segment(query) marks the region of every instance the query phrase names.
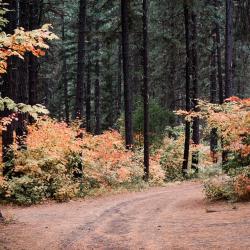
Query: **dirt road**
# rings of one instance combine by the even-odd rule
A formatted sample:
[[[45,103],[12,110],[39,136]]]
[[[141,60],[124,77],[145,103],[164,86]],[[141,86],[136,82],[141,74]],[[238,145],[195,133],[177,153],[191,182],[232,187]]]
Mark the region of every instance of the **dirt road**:
[[[39,249],[102,249],[171,249],[250,249],[250,203],[237,204],[235,208],[227,203],[209,204],[203,200],[202,189],[200,183],[184,183],[182,184],[174,184],[165,188],[155,188],[139,193],[121,194],[93,200],[77,201],[61,204],[50,204],[35,206],[27,208],[19,208],[1,207],[2,212],[8,215],[13,214],[16,222],[5,225],[0,225],[0,249],[34,250]]]

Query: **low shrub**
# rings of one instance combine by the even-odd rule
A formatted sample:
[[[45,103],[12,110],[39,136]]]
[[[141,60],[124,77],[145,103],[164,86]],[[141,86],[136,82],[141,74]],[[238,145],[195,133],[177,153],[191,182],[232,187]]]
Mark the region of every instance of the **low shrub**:
[[[64,201],[74,197],[76,195],[79,184],[73,180],[74,175],[72,170],[67,168],[67,163],[58,158],[47,155],[46,153],[39,149],[30,149],[26,151],[16,151],[15,166],[11,177],[5,178],[4,186],[2,184],[2,195],[6,198],[19,204],[31,204],[40,202],[45,199],[50,198],[60,201]]]
[[[214,178],[210,180],[205,182],[204,187],[205,194],[208,199],[213,200],[219,200],[223,199],[230,200],[235,200],[236,198],[236,194],[233,187],[233,180],[227,176],[219,176],[221,177]]]
[[[235,192],[236,192],[239,199],[240,200],[250,200],[250,171],[247,173],[243,173],[239,175],[235,178],[234,186]]]
[[[123,137],[116,131],[107,131],[100,135],[96,136],[91,135],[80,129],[76,124],[71,127],[64,123],[47,118],[43,118],[38,120],[35,124],[29,127],[29,132],[27,138],[27,150],[19,150],[17,146],[14,146],[15,162],[10,174],[1,179],[0,186],[0,196],[6,200],[15,202],[19,204],[28,204],[37,203],[47,199],[54,199],[58,201],[64,201],[77,196],[85,196],[93,189],[113,189],[122,186],[131,186],[134,184],[140,187],[143,180],[143,156],[142,151],[138,150],[133,151],[125,149]],[[152,167],[150,178],[150,184],[162,183],[164,178],[163,172],[156,159],[151,159]]]
[[[235,174],[221,176],[211,179],[205,182],[204,186],[204,190],[207,198],[211,200],[218,200],[223,199],[235,201],[250,200],[250,167],[247,167],[242,169],[239,171],[233,173]]]
[[[165,181],[170,181],[183,180],[182,166],[183,160],[183,152],[184,136],[182,135],[176,139],[167,137],[163,140],[163,144],[160,150],[159,151],[160,156],[161,154],[160,161],[161,167],[162,167],[165,173]]]

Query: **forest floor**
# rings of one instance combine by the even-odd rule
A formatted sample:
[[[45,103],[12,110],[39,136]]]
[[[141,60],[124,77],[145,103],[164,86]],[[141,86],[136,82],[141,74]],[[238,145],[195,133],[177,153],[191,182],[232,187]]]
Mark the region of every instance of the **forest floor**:
[[[210,203],[205,201],[202,192],[202,184],[195,182],[189,182],[180,184],[172,184],[163,188],[154,188],[138,193],[128,193],[93,199],[72,201],[67,203],[51,203],[23,208],[15,208],[8,206],[0,207],[4,215],[13,217],[9,223],[0,224],[0,249],[34,250],[39,249],[145,249],[155,250],[160,249],[250,249],[250,203],[238,203],[233,205],[225,202]]]

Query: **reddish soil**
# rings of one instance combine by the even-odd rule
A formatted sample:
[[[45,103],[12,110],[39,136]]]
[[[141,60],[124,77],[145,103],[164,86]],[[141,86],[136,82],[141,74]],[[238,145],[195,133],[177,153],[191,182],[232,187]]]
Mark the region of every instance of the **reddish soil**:
[[[8,224],[0,224],[0,249],[34,250],[41,249],[148,249],[250,249],[250,203],[243,203],[232,205],[223,202],[211,204],[204,201],[201,184],[197,183],[185,183],[181,184],[174,184],[164,188],[155,188],[139,193],[122,194],[90,200],[81,200],[60,204],[47,204],[25,208],[0,207],[4,215],[14,214],[14,221]]]

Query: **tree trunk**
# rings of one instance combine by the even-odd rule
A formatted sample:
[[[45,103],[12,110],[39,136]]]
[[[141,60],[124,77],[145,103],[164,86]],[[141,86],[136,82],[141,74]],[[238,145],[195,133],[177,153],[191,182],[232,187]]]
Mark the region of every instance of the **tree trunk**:
[[[148,8],[149,8],[148,4],[148,0],[143,0],[143,90],[144,110],[144,180],[147,181],[149,180],[149,95],[148,91],[149,87],[148,64]]]
[[[75,110],[75,118],[83,119],[84,115],[84,82],[85,62],[85,35],[86,21],[86,0],[80,0],[79,9],[78,31],[78,54],[77,75],[76,93]]]
[[[190,112],[190,65],[191,61],[190,46],[190,29],[189,31],[190,23],[190,18],[188,5],[187,0],[184,0],[184,6],[183,4],[184,9],[184,13],[185,31],[186,51],[186,83],[185,87],[186,97],[186,111]],[[190,122],[186,120],[185,129],[185,134],[184,153],[184,157],[182,169],[183,173],[183,176],[187,174],[189,158],[190,142],[190,136],[191,138],[190,129]]]
[[[216,73],[217,75],[216,65],[216,52],[217,48],[216,31],[216,25],[217,24],[213,23],[214,28],[212,30],[212,34],[211,32],[213,45],[211,55],[211,64],[210,83],[210,102],[213,103],[217,103],[217,80]],[[210,149],[212,158],[214,163],[218,162],[217,161],[218,138],[217,133],[217,129],[215,128],[213,128],[210,133]]]
[[[231,97],[233,94],[233,0],[226,0],[226,26],[225,30],[226,34],[225,47],[225,99]],[[227,163],[228,159],[228,152],[225,150],[223,150],[222,155],[222,164],[223,166]],[[223,139],[222,141],[222,149],[223,147]]]
[[[86,93],[86,130],[87,132],[91,132],[91,68],[92,64],[91,66],[90,54],[88,57],[87,75]]]
[[[38,59],[36,58],[30,53],[29,56],[29,82],[29,103],[30,105],[34,105],[38,103],[38,69],[39,65],[38,63]],[[31,30],[39,28],[40,23],[39,22],[39,13],[40,1],[36,0],[29,3],[29,29]]]
[[[226,27],[225,56],[225,98],[230,98],[233,94],[233,0],[226,0]]]
[[[96,76],[95,85],[95,94],[94,92],[95,97],[94,102],[95,100],[95,135],[99,135],[101,133],[100,120],[100,67],[99,56],[100,46],[98,38],[96,41],[96,56],[97,56],[95,64],[95,72]]]
[[[113,85],[114,81],[112,71],[112,61],[111,53],[107,53],[105,60],[104,57],[102,61],[102,62],[104,66],[104,71],[105,71],[103,80],[104,80],[103,94],[102,111],[105,115],[103,121],[103,127],[106,129],[111,129],[113,125],[115,120],[114,119],[116,115],[115,109],[113,108],[110,109],[110,107],[115,107],[115,90]],[[106,44],[106,49],[109,51],[113,50],[112,49],[111,44],[112,43],[108,42]]]
[[[197,25],[196,14],[193,10],[191,14],[192,26],[192,71],[193,91],[193,95],[192,100],[194,107],[194,111],[198,111],[197,105],[198,105],[198,66],[197,45]],[[192,138],[194,145],[198,145],[200,141],[200,137],[199,124],[200,123],[199,118],[194,118],[193,123],[193,133]],[[192,157],[192,167],[196,172],[198,171],[199,155],[198,151],[194,151]]]
[[[16,101],[19,103],[23,103],[28,104],[28,96],[29,74],[29,59],[28,61],[29,56],[25,55],[24,60],[18,59],[17,62],[17,97]],[[27,149],[26,140],[28,115],[24,114],[18,114],[18,121],[15,122],[17,141],[20,150],[21,149]],[[28,3],[23,1],[17,0],[17,26],[23,27],[25,29],[29,29],[29,18],[26,17],[29,16],[29,7]]]
[[[3,163],[8,163],[3,166],[3,176],[7,175],[14,165],[9,163],[12,162],[14,156],[11,147],[14,141],[13,135],[14,131],[14,122],[12,121],[6,128],[6,129],[2,131],[2,157]],[[3,84],[1,87],[1,97],[8,97],[16,102],[17,93],[16,74],[16,69],[17,59],[12,57],[8,59],[8,64],[7,73],[3,77]],[[14,10],[7,12],[6,16],[9,22],[7,24],[5,28],[6,33],[12,34],[17,24],[17,4],[14,0],[9,4],[8,8]],[[11,112],[5,108],[5,110],[1,112],[1,117],[7,117],[11,115]]]
[[[62,19],[62,47],[63,45],[62,52],[62,79],[64,91],[64,104],[65,120],[68,125],[69,123],[70,118],[69,111],[69,102],[68,91],[67,70],[67,65],[65,41],[66,40],[65,35],[65,14],[63,14]],[[63,2],[63,9],[65,12],[65,10],[64,1]]]
[[[124,88],[124,94],[125,116],[125,143],[127,148],[130,149],[133,144],[133,137],[132,116],[132,93],[131,88],[132,88],[130,79],[129,64],[129,1],[127,0],[121,0],[121,12],[122,34],[122,46],[123,62],[123,66]]]
[[[219,102],[221,105],[224,101],[223,84],[222,67],[222,61],[221,50],[221,46],[220,29],[219,24],[217,21],[215,24],[216,39],[217,49],[216,48],[217,54],[216,52],[217,58],[217,63],[218,73],[217,78],[218,76],[219,93]]]
[[[121,38],[119,35],[118,44],[118,63],[117,82],[118,80],[117,85],[117,118],[119,118],[121,114],[122,110],[122,43]]]

